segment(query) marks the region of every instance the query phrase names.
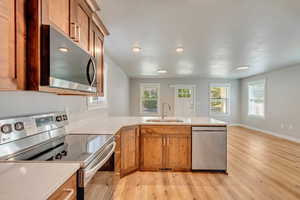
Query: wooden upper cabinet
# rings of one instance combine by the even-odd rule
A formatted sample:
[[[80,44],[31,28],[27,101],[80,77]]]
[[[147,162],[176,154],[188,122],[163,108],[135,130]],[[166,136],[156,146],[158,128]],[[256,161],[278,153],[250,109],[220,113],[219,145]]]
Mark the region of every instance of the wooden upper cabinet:
[[[44,0],[43,3],[43,8],[44,6],[43,13],[43,22],[47,24],[51,24],[54,25],[62,31],[67,35],[69,35],[70,21],[70,0]]]
[[[166,143],[166,147],[165,160],[166,160],[165,164],[165,168],[176,170],[187,170],[191,168],[191,136],[187,135],[170,135],[165,138]]]
[[[78,43],[81,47],[87,51],[91,50],[89,46],[90,40],[90,23],[92,12],[88,7],[84,0],[42,0],[42,24],[49,24],[53,25],[68,36],[74,41]]]
[[[70,0],[70,37],[76,42],[85,50],[89,52],[90,52],[90,24],[91,20],[92,12],[84,0]]]
[[[79,40],[78,42],[81,47],[87,51],[89,51],[89,44],[90,24],[90,19],[88,14],[87,13],[80,4],[77,4],[77,17],[79,29],[78,31],[79,33]]]
[[[95,57],[97,68],[97,82],[98,96],[104,96],[104,36],[96,25],[92,22],[91,25],[91,29],[90,38],[91,38],[90,42],[91,52],[94,57]]]
[[[120,175],[123,176],[132,172],[136,171],[139,167],[139,127],[137,126],[131,126],[133,127],[128,127],[122,128],[120,138],[121,136],[121,142],[120,140],[121,148],[121,162]]]
[[[24,89],[25,85],[25,47],[25,34],[26,30],[25,25],[25,19],[24,8],[25,4],[24,0],[1,0],[0,3],[0,31],[1,29],[0,46],[0,90],[9,90]]]
[[[5,0],[0,2],[0,28],[1,32],[0,43],[1,44],[0,49],[1,53],[0,54],[0,67],[1,65],[0,72],[0,89],[16,89],[16,84],[15,61],[15,20],[14,22],[15,14],[14,10],[15,2],[11,0]]]

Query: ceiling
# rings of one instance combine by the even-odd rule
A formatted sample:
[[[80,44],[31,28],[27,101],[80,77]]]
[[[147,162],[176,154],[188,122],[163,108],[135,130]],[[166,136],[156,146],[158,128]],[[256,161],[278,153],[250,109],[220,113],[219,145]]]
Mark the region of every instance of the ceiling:
[[[233,79],[246,77],[260,73],[300,63],[300,0],[294,0],[164,0],[99,0],[101,8],[100,15],[112,35],[107,37],[105,44],[105,49],[115,62],[121,66],[130,77],[150,78],[155,77],[196,77],[229,78]],[[143,50],[139,53],[132,53],[132,46],[139,46]],[[235,70],[238,66],[249,65],[250,69],[242,71]],[[166,69],[169,73],[162,75],[157,75],[157,69]],[[174,50],[179,46],[184,47],[185,51],[179,54]]]

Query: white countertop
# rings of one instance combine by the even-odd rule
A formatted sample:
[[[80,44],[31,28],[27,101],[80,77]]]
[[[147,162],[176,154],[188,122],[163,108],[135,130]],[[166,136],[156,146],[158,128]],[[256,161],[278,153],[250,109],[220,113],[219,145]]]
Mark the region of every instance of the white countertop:
[[[79,169],[80,165],[77,163],[61,163],[43,162],[39,163],[25,162],[16,163],[8,162],[0,162],[0,200],[45,200],[49,197]]]
[[[86,119],[74,122],[72,122],[68,125],[67,130],[69,134],[116,134],[121,128],[125,126],[138,125],[180,125],[203,126],[210,126],[227,125],[226,122],[220,121],[212,118],[204,117],[199,117],[187,118],[177,117],[179,118],[169,117],[165,119],[179,119],[184,122],[147,122],[147,120],[154,119],[159,119],[159,117],[108,117],[101,119],[96,118],[94,119]]]

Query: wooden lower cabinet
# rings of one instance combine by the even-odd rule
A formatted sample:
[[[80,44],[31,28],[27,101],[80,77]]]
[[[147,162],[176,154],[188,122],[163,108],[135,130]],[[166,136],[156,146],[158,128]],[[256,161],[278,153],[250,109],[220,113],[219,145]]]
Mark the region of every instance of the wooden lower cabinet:
[[[116,136],[115,138],[117,145],[115,151],[115,171],[122,177],[137,170],[148,171],[170,170],[175,171],[191,171],[191,126],[148,126],[133,126],[122,128]]]
[[[121,177],[126,175],[139,169],[139,126],[129,126],[131,127],[126,127],[121,129],[120,134],[120,175]]]
[[[63,199],[70,200],[76,200],[77,198],[77,175],[76,173],[70,178],[59,188],[47,199],[50,200],[65,200]]]
[[[163,166],[163,154],[164,150],[163,143],[163,137],[160,135],[151,135],[149,135],[145,134],[141,135],[141,144],[140,165],[140,169],[143,170],[149,170],[154,171],[159,170],[164,167]]]
[[[149,170],[153,171],[160,170],[187,171],[191,169],[191,131],[190,127],[184,126],[177,127],[175,126],[142,126],[141,131],[141,139],[140,170]]]
[[[180,170],[190,170],[191,168],[191,136],[189,135],[168,135],[170,136],[166,136],[165,161],[165,168],[175,170],[175,171]]]

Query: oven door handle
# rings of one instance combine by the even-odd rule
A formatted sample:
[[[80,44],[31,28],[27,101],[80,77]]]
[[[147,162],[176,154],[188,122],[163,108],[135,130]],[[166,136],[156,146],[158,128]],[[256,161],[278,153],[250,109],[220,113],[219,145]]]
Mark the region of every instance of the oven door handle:
[[[100,168],[104,165],[114,152],[116,146],[116,142],[114,142],[112,143],[108,146],[105,148],[108,148],[112,146],[111,150],[100,162],[90,169],[89,169],[86,171],[84,171],[84,187],[92,177],[97,171]]]

